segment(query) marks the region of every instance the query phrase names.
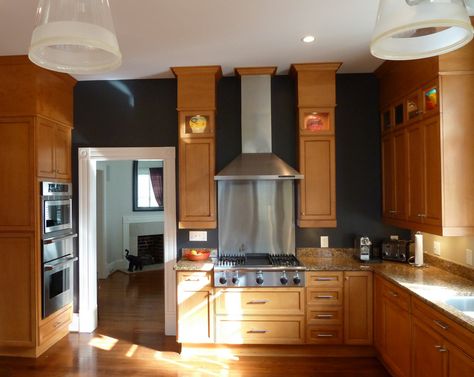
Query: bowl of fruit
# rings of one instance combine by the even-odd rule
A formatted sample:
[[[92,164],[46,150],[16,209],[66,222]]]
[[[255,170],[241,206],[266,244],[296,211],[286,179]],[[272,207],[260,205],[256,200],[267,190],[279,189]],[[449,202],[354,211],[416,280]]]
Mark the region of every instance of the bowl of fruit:
[[[187,249],[184,255],[186,259],[193,261],[199,261],[206,260],[208,259],[210,254],[210,250],[208,249]]]

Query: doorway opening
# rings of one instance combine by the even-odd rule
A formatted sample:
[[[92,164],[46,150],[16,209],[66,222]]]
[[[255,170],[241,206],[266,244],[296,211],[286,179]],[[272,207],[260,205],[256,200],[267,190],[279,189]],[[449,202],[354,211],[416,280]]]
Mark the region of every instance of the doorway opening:
[[[76,319],[76,330],[80,332],[91,332],[96,329],[98,322],[97,275],[105,274],[108,268],[119,269],[128,265],[125,255],[125,250],[121,251],[123,258],[118,258],[111,267],[101,253],[99,260],[97,249],[97,235],[103,225],[97,219],[97,207],[101,194],[97,192],[97,182],[104,179],[104,173],[98,169],[98,162],[108,161],[141,160],[146,161],[157,160],[162,161],[163,187],[162,194],[162,235],[163,243],[161,279],[164,284],[164,327],[165,335],[176,335],[176,300],[175,296],[176,284],[173,266],[176,261],[176,202],[175,179],[175,147],[165,147],[163,148],[79,148],[79,297],[79,312]],[[139,238],[130,232],[136,228],[136,224],[141,224],[142,229],[146,228],[153,222],[158,222],[157,217],[149,212],[142,212],[145,214],[122,216],[122,227],[123,231],[120,249],[124,249],[123,245],[130,245],[130,239]],[[153,233],[159,234],[156,228]],[[148,229],[141,232],[149,233]]]

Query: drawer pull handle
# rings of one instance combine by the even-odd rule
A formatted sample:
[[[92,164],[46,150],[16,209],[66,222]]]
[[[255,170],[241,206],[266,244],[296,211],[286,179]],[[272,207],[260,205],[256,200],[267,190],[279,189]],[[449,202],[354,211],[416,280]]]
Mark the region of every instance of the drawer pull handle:
[[[317,277],[316,280],[319,281],[333,281],[337,279],[334,277]]]
[[[436,345],[435,347],[438,351],[439,352],[447,352],[447,349],[439,345]]]
[[[333,315],[331,314],[317,314],[317,318],[333,318]]]
[[[247,304],[265,304],[270,302],[271,301],[267,299],[264,299],[260,300],[253,300],[248,302]]]
[[[329,334],[321,333],[316,335],[318,336],[316,337],[325,337],[329,338],[330,337],[334,337],[334,334]]]
[[[56,328],[60,327],[63,323],[63,321],[58,321],[54,323],[53,327]]]
[[[433,320],[434,323],[438,326],[444,330],[448,330],[449,328],[449,326],[441,321],[437,320]]]
[[[186,278],[185,281],[190,282],[197,282],[202,281],[198,278]]]
[[[320,299],[332,299],[335,297],[331,295],[318,295],[317,298]]]
[[[390,295],[393,297],[398,297],[398,294],[392,291],[389,291]]]
[[[267,330],[252,330],[254,329],[247,331],[247,333],[254,334],[261,334],[268,333],[271,331]]]

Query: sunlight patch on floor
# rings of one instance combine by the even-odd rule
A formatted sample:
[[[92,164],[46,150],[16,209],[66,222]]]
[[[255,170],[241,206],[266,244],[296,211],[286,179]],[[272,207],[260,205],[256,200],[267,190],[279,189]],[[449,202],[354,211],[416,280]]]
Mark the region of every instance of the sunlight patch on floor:
[[[138,348],[138,345],[134,344],[129,348],[129,349],[126,354],[126,357],[133,357],[133,356]]]
[[[118,339],[113,338],[103,335],[99,335],[91,339],[88,344],[93,347],[108,351],[112,350],[115,345],[118,341]]]

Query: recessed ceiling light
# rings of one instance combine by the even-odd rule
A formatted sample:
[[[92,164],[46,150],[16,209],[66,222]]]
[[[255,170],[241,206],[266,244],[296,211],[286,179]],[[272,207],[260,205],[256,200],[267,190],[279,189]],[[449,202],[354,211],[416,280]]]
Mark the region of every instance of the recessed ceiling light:
[[[306,35],[308,36],[304,36],[301,40],[302,41],[305,43],[311,43],[315,41],[315,37],[311,35]]]

